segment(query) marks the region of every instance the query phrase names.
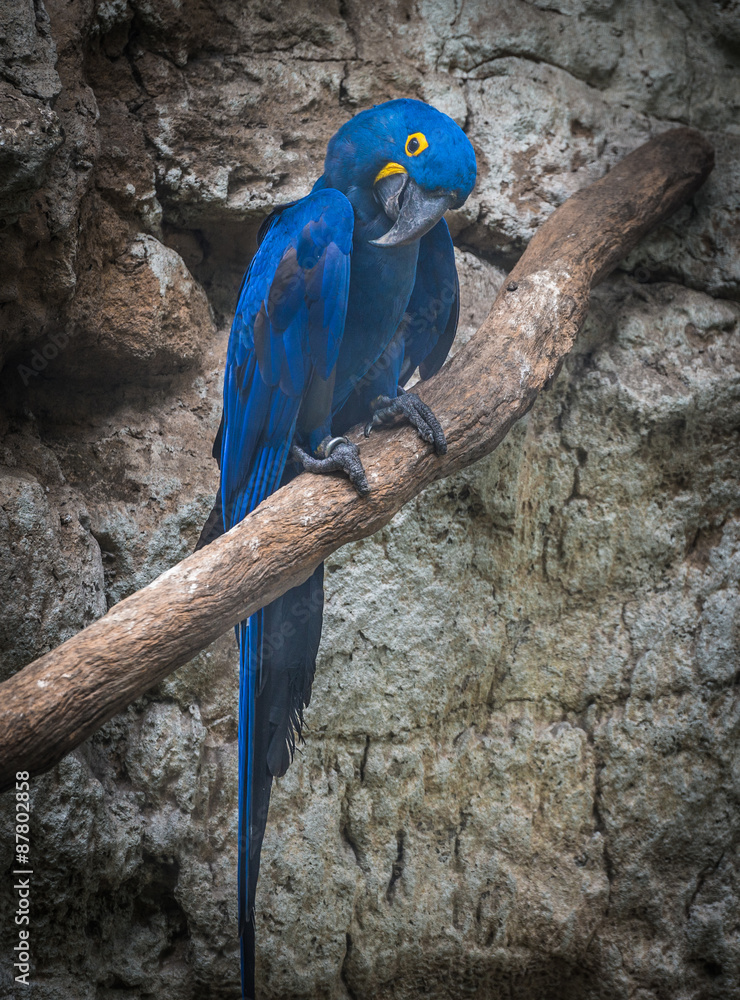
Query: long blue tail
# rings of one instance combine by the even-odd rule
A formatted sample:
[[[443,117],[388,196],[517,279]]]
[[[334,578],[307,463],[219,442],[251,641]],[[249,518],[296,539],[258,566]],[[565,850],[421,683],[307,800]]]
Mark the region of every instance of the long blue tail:
[[[259,860],[259,847],[257,851],[257,865],[249,865],[255,842],[251,833],[254,816],[252,807],[254,792],[252,777],[255,773],[254,765],[256,696],[259,665],[258,638],[263,614],[261,610],[250,619],[239,624],[236,629],[240,653],[239,731],[238,796],[238,931],[240,939],[242,996],[247,1000],[254,1000],[255,948],[254,909],[254,891],[250,892],[250,887],[256,888]],[[269,803],[269,786],[266,796]]]
[[[255,919],[254,908],[261,850],[266,824],[273,777],[283,776],[289,765],[302,732],[304,708],[309,704],[321,631],[323,604],[323,567],[322,563],[307,580],[237,626],[237,636],[240,648],[239,749],[238,911],[241,951],[242,993],[244,1000],[255,1000]]]
[[[309,703],[322,622],[323,598],[323,565],[319,566],[309,579],[235,627],[240,652],[238,836],[238,924],[240,940],[242,989],[243,1000],[255,1000],[255,900],[261,852],[273,778],[286,773],[302,731],[304,709]],[[297,471],[292,468],[285,469],[290,437],[274,449],[263,448],[242,493],[238,494],[232,509],[223,509],[220,491],[197,546],[201,548],[243,517]]]

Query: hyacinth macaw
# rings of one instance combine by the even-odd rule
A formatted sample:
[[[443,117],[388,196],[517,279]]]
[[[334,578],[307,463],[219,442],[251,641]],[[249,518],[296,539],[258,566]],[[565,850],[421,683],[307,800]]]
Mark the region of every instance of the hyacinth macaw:
[[[402,388],[418,366],[423,379],[435,373],[444,362],[455,333],[458,315],[458,287],[452,241],[442,214],[463,204],[473,187],[477,169],[470,140],[449,117],[417,100],[394,100],[362,112],[341,127],[329,142],[323,173],[308,196],[275,209],[260,229],[258,250],[242,283],[230,336],[225,373],[223,418],[213,450],[222,471],[219,493],[198,547],[237,524],[265,498],[304,468],[317,473],[344,469],[361,495],[369,491],[356,446],[339,435],[358,421],[367,420],[366,430],[403,414],[440,453],[447,449],[442,429],[427,406]],[[273,776],[283,776],[292,759],[310,696],[321,629],[324,569],[321,565],[312,577],[236,627],[240,652],[238,894],[243,997],[254,998],[254,904],[261,849]]]

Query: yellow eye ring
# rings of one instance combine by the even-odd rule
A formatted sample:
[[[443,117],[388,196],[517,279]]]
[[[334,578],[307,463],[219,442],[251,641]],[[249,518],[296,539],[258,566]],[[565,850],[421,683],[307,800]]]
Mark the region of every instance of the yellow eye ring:
[[[417,156],[427,148],[428,148],[429,144],[424,134],[419,131],[408,136],[405,146],[405,151],[408,156]]]

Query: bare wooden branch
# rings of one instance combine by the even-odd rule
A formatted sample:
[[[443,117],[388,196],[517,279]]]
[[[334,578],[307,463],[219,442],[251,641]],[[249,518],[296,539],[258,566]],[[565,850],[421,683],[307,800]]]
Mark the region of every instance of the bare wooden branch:
[[[360,446],[372,493],[361,499],[344,478],[302,475],[270,497],[227,535],[173,567],[145,588],[119,603],[97,622],[0,685],[0,788],[9,787],[17,770],[39,773],[49,768],[115,714],[242,619],[308,577],[317,564],[342,545],[375,532],[430,483],[459,470],[492,451],[556,375],[586,316],[591,287],[607,274],[648,231],[670,215],[699,188],[713,167],[713,149],[699,132],[682,127],[663,134],[638,148],[602,179],[569,199],[540,228],[499,294],[486,321],[470,343],[419,392],[439,417],[448,438],[448,455],[438,458],[408,426],[377,432]]]

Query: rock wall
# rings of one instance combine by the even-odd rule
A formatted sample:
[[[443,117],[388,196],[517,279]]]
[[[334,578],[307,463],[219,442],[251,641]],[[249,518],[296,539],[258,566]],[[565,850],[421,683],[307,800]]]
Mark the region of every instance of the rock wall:
[[[328,563],[325,627],[305,747],[273,795],[259,895],[259,980],[264,998],[595,1000],[740,999],[738,753],[740,719],[739,264],[740,10],[729,0],[388,0],[379,4],[181,0],[5,0],[0,6],[0,215],[2,677],[71,635],[191,550],[216,490],[211,454],[230,311],[260,223],[272,204],[303,194],[320,171],[326,139],[354,111],[393,96],[415,96],[434,103],[464,126],[478,153],[480,183],[453,220],[463,288],[462,341],[476,329],[508,268],[548,213],[646,138],[679,122],[704,128],[717,146],[717,169],[696,199],[636,249],[621,271],[597,289],[588,326],[557,382],[491,458],[427,491],[376,537],[341,549]],[[31,787],[33,991],[34,1000],[184,1000],[238,996],[236,929],[236,655],[230,634],[126,710]],[[0,800],[3,914],[12,913],[10,797]],[[23,996],[9,966],[15,928],[2,917],[0,997]]]

